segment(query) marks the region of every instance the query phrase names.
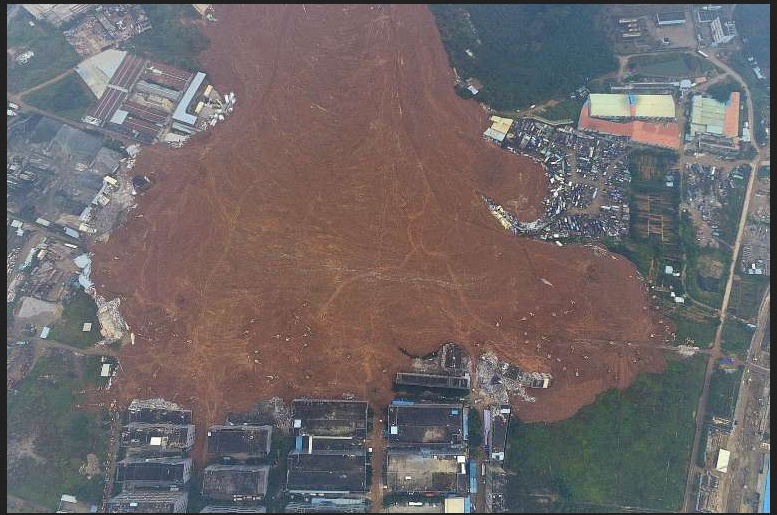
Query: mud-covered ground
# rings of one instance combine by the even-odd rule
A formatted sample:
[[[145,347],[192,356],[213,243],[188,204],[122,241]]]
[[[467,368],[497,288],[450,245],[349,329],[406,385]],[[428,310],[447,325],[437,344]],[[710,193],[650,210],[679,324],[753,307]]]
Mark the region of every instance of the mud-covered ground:
[[[193,407],[200,432],[206,424],[221,422],[227,410],[245,408],[264,396],[337,396],[347,391],[379,405],[390,401],[392,374],[411,365],[399,347],[417,355],[431,351],[447,340],[461,342],[476,355],[488,348],[524,368],[551,371],[557,379],[550,390],[538,392],[535,404],[517,403],[518,414],[524,421],[565,419],[607,387],[626,387],[639,371],[663,369],[661,350],[650,347],[650,334],[659,331],[650,319],[646,289],[627,259],[596,255],[587,247],[554,245],[517,238],[504,231],[482,203],[480,192],[515,210],[525,220],[537,218],[547,186],[542,170],[531,161],[493,147],[480,138],[488,117],[475,101],[464,101],[453,92],[453,77],[432,16],[426,6],[243,6],[217,7],[218,22],[205,28],[213,43],[201,60],[216,86],[223,91],[233,87],[238,99],[233,116],[180,149],[147,148],[135,167],[155,181],[125,225],[97,248],[92,275],[101,294],[121,296],[122,310],[137,338],[121,350],[123,370],[115,384],[120,401],[159,395]],[[637,348],[624,345],[626,341],[648,342]]]

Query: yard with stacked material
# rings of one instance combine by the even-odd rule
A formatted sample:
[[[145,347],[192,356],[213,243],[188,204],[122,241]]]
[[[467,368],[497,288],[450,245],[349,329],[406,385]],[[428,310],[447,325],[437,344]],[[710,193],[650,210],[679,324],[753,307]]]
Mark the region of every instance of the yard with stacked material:
[[[515,403],[524,420],[566,419],[608,387],[626,388],[640,371],[662,371],[666,360],[649,335],[662,332],[650,313],[646,288],[627,259],[575,245],[561,247],[511,236],[489,213],[481,194],[513,207],[524,221],[538,218],[547,186],[543,171],[532,161],[489,145],[480,138],[488,118],[475,102],[462,100],[451,87],[453,74],[428,7],[415,5],[389,6],[215,6],[218,24],[204,27],[212,46],[198,57],[216,85],[236,91],[237,108],[227,121],[194,138],[182,149],[146,148],[136,163],[137,173],[147,174],[155,186],[139,196],[139,206],[127,223],[94,249],[92,278],[103,296],[118,296],[136,342],[121,349],[122,371],[113,383],[120,402],[159,395],[192,407],[199,430],[223,418],[227,410],[245,410],[260,397],[335,396],[348,392],[381,406],[392,398],[392,375],[412,364],[405,352],[423,356],[446,341],[459,341],[475,356],[487,348],[525,369],[552,371],[554,386],[536,393],[537,403]],[[623,342],[642,342],[638,354]]]
[[[61,494],[68,493],[99,505],[104,484],[102,472],[93,470],[94,477],[89,479],[83,474],[88,454],[95,454],[98,467],[104,462],[107,445],[107,431],[101,411],[87,411],[75,406],[85,401],[86,396],[77,392],[88,386],[98,384],[97,362],[93,359],[80,358],[67,351],[52,349],[43,354],[18,388],[7,392],[7,490],[10,495],[45,506],[51,510],[56,509]]]
[[[676,511],[681,509],[694,434],[694,411],[701,393],[707,356],[697,356],[681,361],[671,361],[664,374],[640,374],[634,384],[622,391],[611,390],[601,394],[593,404],[582,409],[571,419],[550,424],[515,422],[511,424],[506,465],[511,472],[509,504],[514,511],[525,512]]]

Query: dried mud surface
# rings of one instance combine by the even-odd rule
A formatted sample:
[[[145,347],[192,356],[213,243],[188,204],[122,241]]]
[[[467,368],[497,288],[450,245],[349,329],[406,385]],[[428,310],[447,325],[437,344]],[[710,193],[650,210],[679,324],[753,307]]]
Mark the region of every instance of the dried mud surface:
[[[147,148],[136,167],[155,181],[125,225],[95,250],[94,280],[103,295],[118,295],[137,342],[121,349],[123,370],[115,383],[121,403],[136,397],[161,396],[193,407],[199,428],[221,421],[229,409],[244,409],[263,396],[338,396],[347,391],[379,405],[390,401],[392,374],[411,365],[400,346],[415,354],[430,352],[446,341],[459,341],[476,355],[489,348],[522,367],[552,371],[557,380],[550,390],[538,392],[536,404],[517,403],[519,417],[529,421],[566,419],[606,388],[627,386],[639,371],[659,371],[665,364],[661,351],[650,343],[649,333],[658,332],[646,309],[647,293],[632,264],[623,258],[597,256],[587,247],[554,245],[513,237],[501,228],[478,196],[483,192],[530,220],[538,217],[547,182],[537,164],[491,146],[480,138],[488,119],[477,103],[457,98],[452,87],[453,76],[431,14],[425,6],[244,6],[217,7],[218,22],[205,29],[213,44],[201,60],[218,89],[236,91],[236,111],[228,120],[179,149]],[[638,363],[626,340],[642,342]]]

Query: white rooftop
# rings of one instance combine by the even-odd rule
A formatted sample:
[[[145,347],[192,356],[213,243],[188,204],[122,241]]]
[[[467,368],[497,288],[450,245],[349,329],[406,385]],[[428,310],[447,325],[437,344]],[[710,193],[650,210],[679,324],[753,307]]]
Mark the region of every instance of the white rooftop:
[[[123,60],[127,52],[113,49],[108,49],[81,62],[76,68],[77,73],[80,75],[98,99],[102,96],[110,81]]]

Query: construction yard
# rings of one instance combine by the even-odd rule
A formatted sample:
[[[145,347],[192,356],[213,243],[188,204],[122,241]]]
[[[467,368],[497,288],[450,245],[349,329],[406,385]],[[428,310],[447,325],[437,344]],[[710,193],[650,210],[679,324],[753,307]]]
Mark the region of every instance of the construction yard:
[[[247,409],[259,397],[334,397],[348,392],[379,406],[392,400],[392,376],[412,363],[407,354],[424,355],[448,340],[460,342],[476,357],[488,350],[526,370],[553,373],[554,386],[537,392],[535,403],[516,402],[516,416],[528,421],[565,419],[609,387],[626,388],[640,371],[659,372],[667,365],[659,348],[667,329],[654,321],[646,289],[634,266],[623,257],[577,245],[558,246],[516,237],[501,228],[481,199],[482,194],[512,208],[524,220],[538,219],[547,185],[543,169],[532,160],[492,147],[479,137],[487,117],[475,102],[463,101],[451,87],[453,76],[431,14],[425,6],[216,6],[217,19],[232,30],[204,27],[212,45],[199,59],[215,83],[233,84],[242,102],[230,121],[193,137],[184,149],[147,148],[134,167],[153,182],[125,225],[96,247],[91,276],[100,295],[121,298],[121,310],[135,338],[121,349],[122,370],[109,393],[121,402],[162,395],[193,410],[198,428],[222,420],[227,411]],[[203,460],[201,441],[194,458]]]

